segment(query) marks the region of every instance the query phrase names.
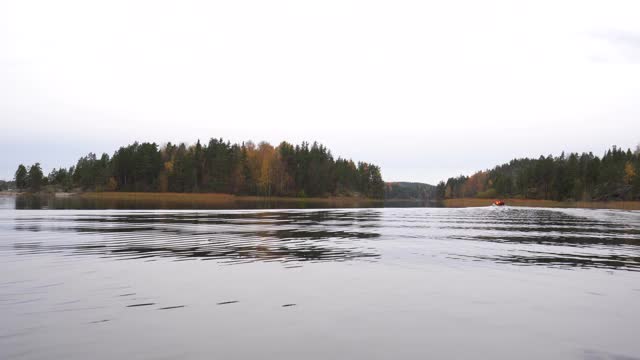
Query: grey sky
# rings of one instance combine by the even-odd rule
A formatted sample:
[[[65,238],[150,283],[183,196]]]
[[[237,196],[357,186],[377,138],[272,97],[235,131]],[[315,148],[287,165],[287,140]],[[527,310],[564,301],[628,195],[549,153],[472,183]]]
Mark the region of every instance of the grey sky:
[[[0,1],[0,178],[11,178],[18,164],[40,161],[45,169],[70,165],[89,151],[112,153],[117,147],[136,140],[162,143],[222,137],[234,141],[321,141],[338,155],[381,164],[385,180],[436,182],[447,177],[488,168],[512,158],[570,151],[591,151],[600,154],[612,144],[633,148],[640,140],[640,4],[636,1],[453,1],[449,2],[321,0],[192,2],[130,1],[18,1]]]

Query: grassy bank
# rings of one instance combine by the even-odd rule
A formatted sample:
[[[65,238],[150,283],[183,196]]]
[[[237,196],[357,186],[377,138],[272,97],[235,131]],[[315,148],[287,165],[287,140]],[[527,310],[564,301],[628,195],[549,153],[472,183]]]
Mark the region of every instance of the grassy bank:
[[[13,191],[0,191],[0,196],[15,196],[20,194],[20,193]]]
[[[301,201],[327,202],[344,201],[381,201],[379,200],[361,197],[311,197],[307,198],[293,197],[276,197],[248,196],[238,196],[230,194],[218,193],[182,193],[160,192],[84,192],[77,195],[86,198],[118,199],[121,200],[166,200],[205,201],[232,201],[236,200],[257,201],[269,200],[298,202]]]
[[[563,208],[582,208],[607,209],[640,210],[640,201],[610,201],[606,202],[598,201],[581,201],[565,202],[549,200],[517,199],[504,199],[506,205],[511,206],[536,207]],[[460,198],[456,199],[447,199],[443,201],[444,207],[472,207],[487,206],[491,205],[493,201],[489,199],[469,198]]]

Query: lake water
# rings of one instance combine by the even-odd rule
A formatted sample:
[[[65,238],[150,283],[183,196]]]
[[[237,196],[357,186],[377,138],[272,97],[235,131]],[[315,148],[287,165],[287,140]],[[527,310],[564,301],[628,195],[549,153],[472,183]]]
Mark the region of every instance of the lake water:
[[[514,359],[640,359],[640,211],[525,208],[398,208],[309,210],[16,210],[14,199],[0,197],[0,359]]]

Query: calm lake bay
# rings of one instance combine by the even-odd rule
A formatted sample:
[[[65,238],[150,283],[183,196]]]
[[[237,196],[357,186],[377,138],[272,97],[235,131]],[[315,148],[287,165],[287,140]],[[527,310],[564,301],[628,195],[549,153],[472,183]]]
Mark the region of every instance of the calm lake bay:
[[[640,211],[495,207],[467,208],[378,208],[269,210],[20,210],[12,197],[0,198],[0,359],[504,359],[640,359]]]

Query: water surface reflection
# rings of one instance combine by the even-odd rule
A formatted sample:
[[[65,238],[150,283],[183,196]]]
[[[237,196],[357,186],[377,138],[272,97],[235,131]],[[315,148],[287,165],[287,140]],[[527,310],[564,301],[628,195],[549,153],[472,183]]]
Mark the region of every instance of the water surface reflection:
[[[97,214],[91,212],[82,214],[42,212],[35,216],[21,216],[15,220],[14,230],[19,232],[76,233],[82,236],[44,242],[17,242],[12,245],[19,254],[29,254],[65,252],[70,255],[96,255],[126,258],[140,258],[167,257],[181,259],[225,260],[230,263],[252,261],[340,261],[356,259],[376,259],[379,255],[376,250],[359,242],[363,239],[374,239],[380,236],[375,230],[381,216],[380,212],[362,211],[315,211],[311,212],[198,212],[137,212]]]
[[[538,359],[637,358],[640,350],[636,331],[640,316],[640,211],[521,208],[407,208],[250,210],[17,210],[0,200],[0,319],[0,359],[222,358],[227,359],[275,358],[280,359],[365,359],[395,357],[404,359],[445,358]]]
[[[471,259],[519,265],[567,266],[623,269],[636,271],[639,267],[640,217],[637,212],[610,210],[557,210],[522,208],[475,208],[471,209],[381,209],[337,210],[214,211],[61,211],[15,212],[16,217],[5,221],[16,234],[43,232],[47,234],[22,237],[10,245],[20,254],[64,252],[68,255],[95,255],[125,258],[142,258],[165,257],[180,259],[226,260],[230,263],[252,261],[314,261],[375,260],[384,255],[384,251],[388,246],[415,247],[421,252],[461,259]],[[447,252],[438,252],[444,242],[447,246]],[[79,236],[64,236],[65,232]],[[38,237],[44,237],[47,241],[38,241]]]

